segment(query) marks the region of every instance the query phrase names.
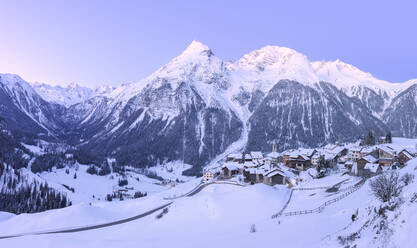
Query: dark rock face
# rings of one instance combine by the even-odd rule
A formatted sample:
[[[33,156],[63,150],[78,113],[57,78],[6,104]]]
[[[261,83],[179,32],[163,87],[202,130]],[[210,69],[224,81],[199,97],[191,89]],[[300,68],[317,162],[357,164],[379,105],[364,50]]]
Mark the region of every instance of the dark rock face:
[[[195,89],[188,84],[184,83],[179,87],[173,90],[168,84],[156,89],[149,88],[140,95],[130,99],[128,103],[118,115],[117,122],[106,128],[106,126],[112,118],[108,117],[101,120],[83,124],[78,131],[87,130],[89,142],[84,146],[98,154],[114,154],[121,164],[130,164],[140,167],[176,160],[181,160],[189,164],[197,165],[198,169],[219,154],[240,137],[243,124],[233,112],[207,105]],[[168,107],[166,116],[157,116],[157,109],[155,105],[164,108]],[[102,130],[114,130],[114,132],[100,134]],[[113,115],[117,109],[112,111]]]
[[[309,147],[313,147],[331,142],[342,141],[353,141],[358,139],[367,130],[375,130],[382,132],[387,130],[386,126],[379,120],[373,117],[369,110],[359,101],[349,97],[328,83],[320,83],[314,88],[306,86],[294,81],[283,80],[274,86],[250,118],[250,128],[247,150],[269,150],[274,143],[278,145],[279,150],[283,150],[300,146]]]
[[[398,136],[409,137],[413,138],[417,137],[417,84],[410,87],[404,91],[394,98],[392,102],[385,112],[382,118],[387,124],[392,131],[394,136]]]
[[[62,130],[65,126],[65,122],[60,118],[65,111],[65,108],[60,105],[47,102],[35,93],[30,91],[30,86],[19,77],[13,78],[18,82],[13,90],[7,87],[6,79],[0,75],[0,114],[5,120],[11,131],[18,136],[40,136],[47,138],[59,136]]]

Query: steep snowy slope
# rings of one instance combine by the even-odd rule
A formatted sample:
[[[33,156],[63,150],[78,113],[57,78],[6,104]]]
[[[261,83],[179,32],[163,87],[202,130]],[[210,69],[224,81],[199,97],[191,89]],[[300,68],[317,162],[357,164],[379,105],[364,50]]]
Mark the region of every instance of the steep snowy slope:
[[[387,131],[386,126],[371,114],[367,107],[360,102],[349,97],[332,85],[327,83],[322,82],[312,87],[301,84],[295,81],[281,80],[267,95],[263,100],[250,118],[250,130],[247,150],[269,150],[273,144],[277,144],[278,150],[282,151],[286,149],[297,147],[312,147],[338,141],[352,141],[356,140],[368,130],[378,130],[381,134]]]
[[[391,129],[395,135],[407,137],[417,137],[417,84],[414,84],[394,98],[392,102],[388,108],[384,113],[383,118]]]
[[[64,125],[60,117],[60,116],[65,110],[62,105],[52,104],[46,101],[39,96],[28,83],[18,76],[11,74],[0,74],[0,116],[4,117],[10,128],[14,131],[33,135],[37,135],[41,133],[45,135],[54,135],[58,134]]]
[[[349,96],[356,97],[372,111],[375,116],[381,115],[392,99],[402,88],[386,81],[385,81],[374,78],[370,73],[366,73],[351,65],[345,63],[339,60],[334,61],[328,61],[312,62],[312,66],[321,81],[328,82],[342,90]]]

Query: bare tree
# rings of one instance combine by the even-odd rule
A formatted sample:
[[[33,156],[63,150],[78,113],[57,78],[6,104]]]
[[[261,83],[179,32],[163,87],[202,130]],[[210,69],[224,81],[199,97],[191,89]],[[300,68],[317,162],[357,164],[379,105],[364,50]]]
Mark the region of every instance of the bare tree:
[[[413,182],[414,180],[415,175],[414,177],[414,175],[410,173],[408,173],[404,174],[401,178],[401,182],[402,180],[406,186]]]
[[[400,182],[399,176],[397,172],[391,172],[393,171],[386,173],[376,177],[376,178],[370,181],[370,187],[373,195],[377,198],[383,202],[387,202],[389,201],[394,197],[395,197],[399,196],[402,190],[402,186]]]

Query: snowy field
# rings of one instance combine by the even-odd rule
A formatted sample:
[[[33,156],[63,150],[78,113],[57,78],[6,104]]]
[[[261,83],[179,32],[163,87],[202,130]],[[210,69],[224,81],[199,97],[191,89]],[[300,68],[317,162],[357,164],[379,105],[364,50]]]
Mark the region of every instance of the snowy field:
[[[105,195],[118,188],[119,175],[98,176],[86,173],[87,166],[78,165],[70,168],[68,175],[65,169],[56,169],[33,176],[46,181],[55,188],[66,190],[63,184],[76,189],[74,194],[67,192],[74,203],[71,207],[32,214],[16,215],[0,212],[0,236],[83,227],[111,222],[142,214],[172,202],[165,213],[159,210],[143,217],[125,223],[82,232],[36,235],[30,235],[0,240],[0,247],[129,247],[257,247],[270,245],[280,247],[344,247],[339,241],[339,236],[348,236],[356,232],[369,223],[369,227],[362,230],[359,238],[354,241],[357,247],[383,247],[383,243],[390,247],[414,247],[417,240],[413,233],[417,222],[417,202],[410,201],[417,192],[417,181],[405,187],[401,195],[402,203],[396,210],[388,213],[387,220],[392,224],[389,233],[383,235],[376,230],[382,219],[374,218],[381,203],[371,194],[369,180],[348,196],[324,208],[323,212],[291,216],[284,215],[274,219],[270,217],[282,210],[291,194],[291,200],[282,213],[315,209],[327,201],[337,198],[359,182],[360,178],[348,175],[341,170],[318,180],[309,177],[307,172],[300,172],[300,180],[292,190],[282,185],[272,187],[262,184],[241,186],[224,184],[210,184],[194,195],[176,198],[197,187],[202,182],[200,178],[182,178],[189,180],[176,186],[168,185],[162,186],[160,181],[132,172],[127,172],[128,186],[133,187],[132,191],[149,192],[148,196],[137,199],[108,202],[103,200]],[[165,178],[176,179],[180,171],[188,168],[178,164],[157,167],[153,170]],[[417,174],[417,157],[399,171],[400,175],[407,173]],[[395,138],[393,146],[413,148],[415,144],[415,140]],[[327,191],[327,188],[338,184],[338,189]],[[352,222],[352,214],[357,214],[357,220]]]

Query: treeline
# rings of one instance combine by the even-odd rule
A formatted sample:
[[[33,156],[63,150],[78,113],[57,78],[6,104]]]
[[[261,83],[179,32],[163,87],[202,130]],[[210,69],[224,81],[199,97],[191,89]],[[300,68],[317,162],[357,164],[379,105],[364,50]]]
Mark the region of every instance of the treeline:
[[[378,144],[382,143],[380,139],[380,137],[377,132],[368,131],[368,132],[362,139],[360,143],[362,145],[372,146]],[[385,135],[383,143],[392,143],[392,136],[391,132],[389,132]]]
[[[22,185],[21,177],[12,177],[14,176],[7,177],[3,176],[3,187],[0,193],[0,210],[17,214],[26,213],[32,213],[61,208],[66,207],[71,205],[71,203],[67,197],[67,196],[49,187],[47,183],[38,184],[36,181],[31,185]]]

